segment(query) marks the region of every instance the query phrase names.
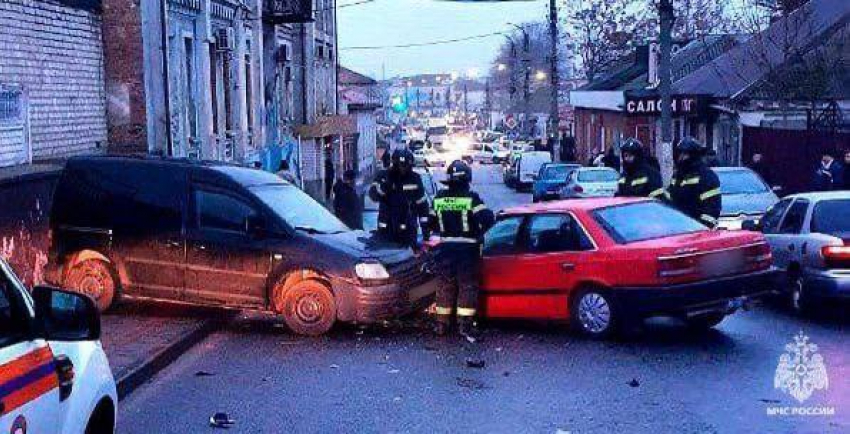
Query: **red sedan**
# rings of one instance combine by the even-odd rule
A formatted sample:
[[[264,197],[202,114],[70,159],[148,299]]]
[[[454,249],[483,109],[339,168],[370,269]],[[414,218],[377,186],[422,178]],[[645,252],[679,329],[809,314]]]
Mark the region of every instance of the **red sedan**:
[[[500,214],[498,222],[486,235],[483,250],[481,313],[484,317],[569,320],[584,333],[600,337],[610,335],[627,322],[655,316],[677,316],[696,328],[712,328],[752,298],[761,296],[772,290],[775,277],[770,248],[761,234],[743,231],[715,231],[655,200],[610,198],[577,200],[537,204],[510,209]]]

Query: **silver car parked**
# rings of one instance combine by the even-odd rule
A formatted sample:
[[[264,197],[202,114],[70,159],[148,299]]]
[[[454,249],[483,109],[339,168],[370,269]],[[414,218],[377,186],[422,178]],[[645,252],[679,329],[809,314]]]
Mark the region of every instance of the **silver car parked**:
[[[616,194],[618,187],[619,174],[616,170],[605,167],[583,167],[571,172],[567,178],[566,185],[560,190],[560,199],[603,197],[612,197]]]
[[[765,183],[758,174],[748,168],[742,167],[716,167],[711,169],[717,174],[720,182],[722,207],[718,225],[718,229],[737,230],[741,229],[742,222],[746,220],[759,220],[769,208],[779,201],[772,188]]]
[[[837,192],[809,193],[788,196],[780,201],[768,211],[759,224],[750,219],[744,223],[744,229],[761,230],[771,246],[775,265],[787,275],[786,293],[793,308],[800,313],[812,310],[821,300],[838,299],[850,300],[850,191],[835,191]]]

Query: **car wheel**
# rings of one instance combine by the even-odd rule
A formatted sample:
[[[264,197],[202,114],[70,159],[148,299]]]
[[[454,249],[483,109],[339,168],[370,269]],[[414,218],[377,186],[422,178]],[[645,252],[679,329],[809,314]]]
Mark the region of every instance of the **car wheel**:
[[[598,289],[587,289],[580,292],[573,300],[571,311],[571,319],[574,328],[583,334],[593,338],[603,339],[612,336],[616,331],[619,324],[619,320],[612,297],[605,292]]]
[[[89,297],[94,300],[100,312],[104,312],[111,308],[116,300],[117,286],[117,277],[107,262],[95,259],[89,259],[78,264],[71,269],[64,285],[69,289]]]
[[[725,319],[726,315],[722,313],[710,313],[686,319],[686,323],[689,329],[695,331],[708,330],[720,324]]]
[[[317,336],[327,333],[333,326],[336,320],[336,306],[334,297],[329,287],[317,280],[305,280],[294,285],[278,297],[284,298],[276,302],[279,311],[288,327],[297,334],[312,336]]]
[[[815,304],[805,287],[802,277],[793,277],[789,283],[790,287],[789,290],[789,298],[790,306],[795,313],[802,315],[811,313]]]

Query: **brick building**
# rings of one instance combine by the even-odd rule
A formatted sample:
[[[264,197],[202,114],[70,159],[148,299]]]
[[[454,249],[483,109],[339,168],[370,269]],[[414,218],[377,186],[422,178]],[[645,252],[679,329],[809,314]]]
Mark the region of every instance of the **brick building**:
[[[2,0],[0,4],[0,167],[63,158],[76,154],[104,152],[107,142],[107,128],[105,114],[104,64],[101,28],[102,18],[98,2],[85,0]]]

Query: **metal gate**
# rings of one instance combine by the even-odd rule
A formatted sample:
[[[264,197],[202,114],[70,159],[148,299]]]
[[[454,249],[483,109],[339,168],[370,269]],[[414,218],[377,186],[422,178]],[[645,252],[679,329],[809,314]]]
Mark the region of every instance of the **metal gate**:
[[[18,87],[0,85],[0,167],[5,167],[28,163],[32,160],[28,123],[28,106],[24,92]]]

